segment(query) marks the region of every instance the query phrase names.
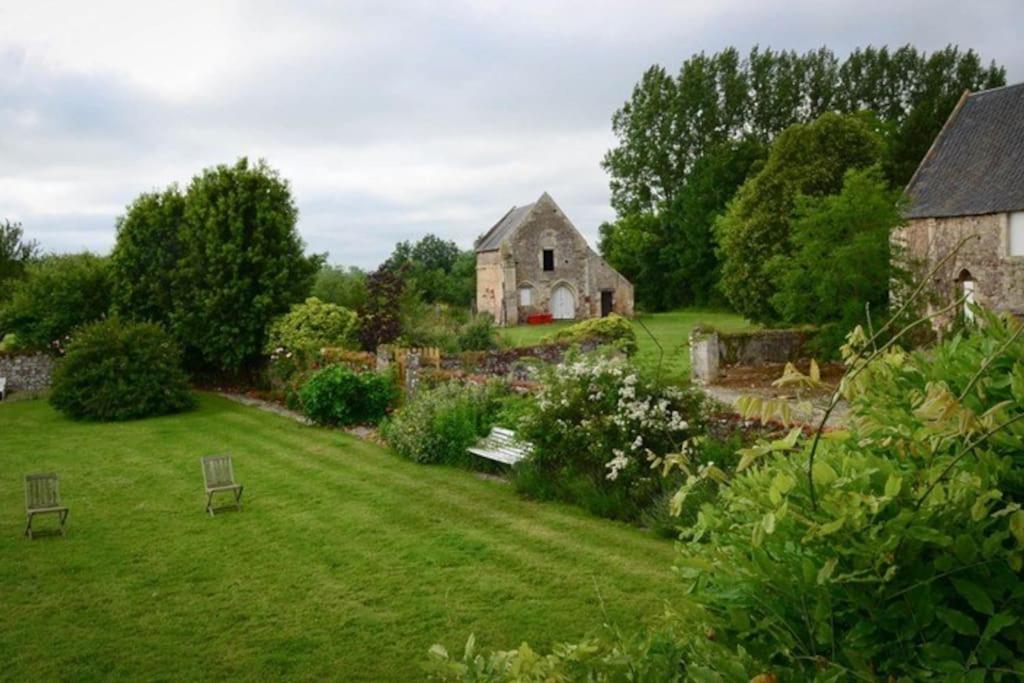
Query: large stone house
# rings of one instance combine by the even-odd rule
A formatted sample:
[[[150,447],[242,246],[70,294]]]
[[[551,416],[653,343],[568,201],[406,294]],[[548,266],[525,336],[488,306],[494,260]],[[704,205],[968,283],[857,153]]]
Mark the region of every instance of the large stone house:
[[[969,308],[953,306],[960,300],[1019,315],[1024,314],[1024,83],[963,95],[905,190],[909,201],[906,226],[894,233],[894,241],[928,273],[966,237],[966,242],[931,279],[936,301],[930,304],[930,313],[939,313],[946,308],[953,309],[936,317],[935,326],[941,329],[959,314],[971,316]]]
[[[548,194],[544,193],[536,202],[522,207],[513,207],[476,242],[477,274],[477,311],[491,314],[499,325],[510,325],[525,322],[530,315],[550,314],[556,319],[581,319],[607,315],[612,312],[632,317],[634,302],[633,286],[590,248],[585,239]]]

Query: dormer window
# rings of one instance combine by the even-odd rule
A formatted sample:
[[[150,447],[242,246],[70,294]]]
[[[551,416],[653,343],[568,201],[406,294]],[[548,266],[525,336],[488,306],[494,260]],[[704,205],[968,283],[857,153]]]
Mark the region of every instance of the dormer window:
[[[1013,256],[1024,256],[1024,211],[1017,211],[1009,214],[1008,235],[1008,255]]]
[[[543,271],[553,271],[555,267],[554,264],[554,249],[544,249],[542,255]]]

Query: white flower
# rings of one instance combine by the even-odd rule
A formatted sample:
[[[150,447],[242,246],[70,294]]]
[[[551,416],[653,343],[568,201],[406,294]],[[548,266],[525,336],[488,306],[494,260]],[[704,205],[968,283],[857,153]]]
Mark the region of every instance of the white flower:
[[[629,464],[629,459],[626,457],[624,452],[618,449],[613,449],[613,459],[606,464],[606,468],[610,470],[606,477],[607,479],[613,481],[617,479],[619,472]]]

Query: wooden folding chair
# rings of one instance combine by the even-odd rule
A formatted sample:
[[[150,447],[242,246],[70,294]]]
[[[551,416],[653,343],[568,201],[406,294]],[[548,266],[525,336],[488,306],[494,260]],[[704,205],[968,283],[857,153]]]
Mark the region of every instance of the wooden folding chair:
[[[35,516],[41,514],[58,514],[60,526],[59,530],[61,535],[65,535],[65,523],[69,513],[69,509],[61,504],[60,499],[58,474],[53,473],[25,475],[26,510],[26,522],[25,535],[32,539],[34,538],[32,523]]]
[[[208,456],[201,459],[204,478],[205,491],[207,495],[206,511],[212,516],[218,511],[233,507],[237,510],[242,510],[241,501],[243,486],[235,482],[231,455],[220,455],[218,456]],[[233,492],[235,501],[234,506],[211,507],[214,494],[219,492]]]

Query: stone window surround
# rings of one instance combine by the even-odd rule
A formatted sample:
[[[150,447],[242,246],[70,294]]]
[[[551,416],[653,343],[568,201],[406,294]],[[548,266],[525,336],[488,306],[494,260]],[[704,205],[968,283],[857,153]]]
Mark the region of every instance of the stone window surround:
[[[533,297],[534,287],[532,283],[528,281],[524,281],[519,284],[517,288],[518,294],[518,302],[520,306],[533,306]]]
[[[1010,250],[1010,219],[1012,214],[1020,214],[1024,215],[1024,210],[1003,213],[1000,217],[1000,235],[1001,257],[1006,260],[1017,261],[1024,261],[1024,253],[1020,254],[1012,254]]]

